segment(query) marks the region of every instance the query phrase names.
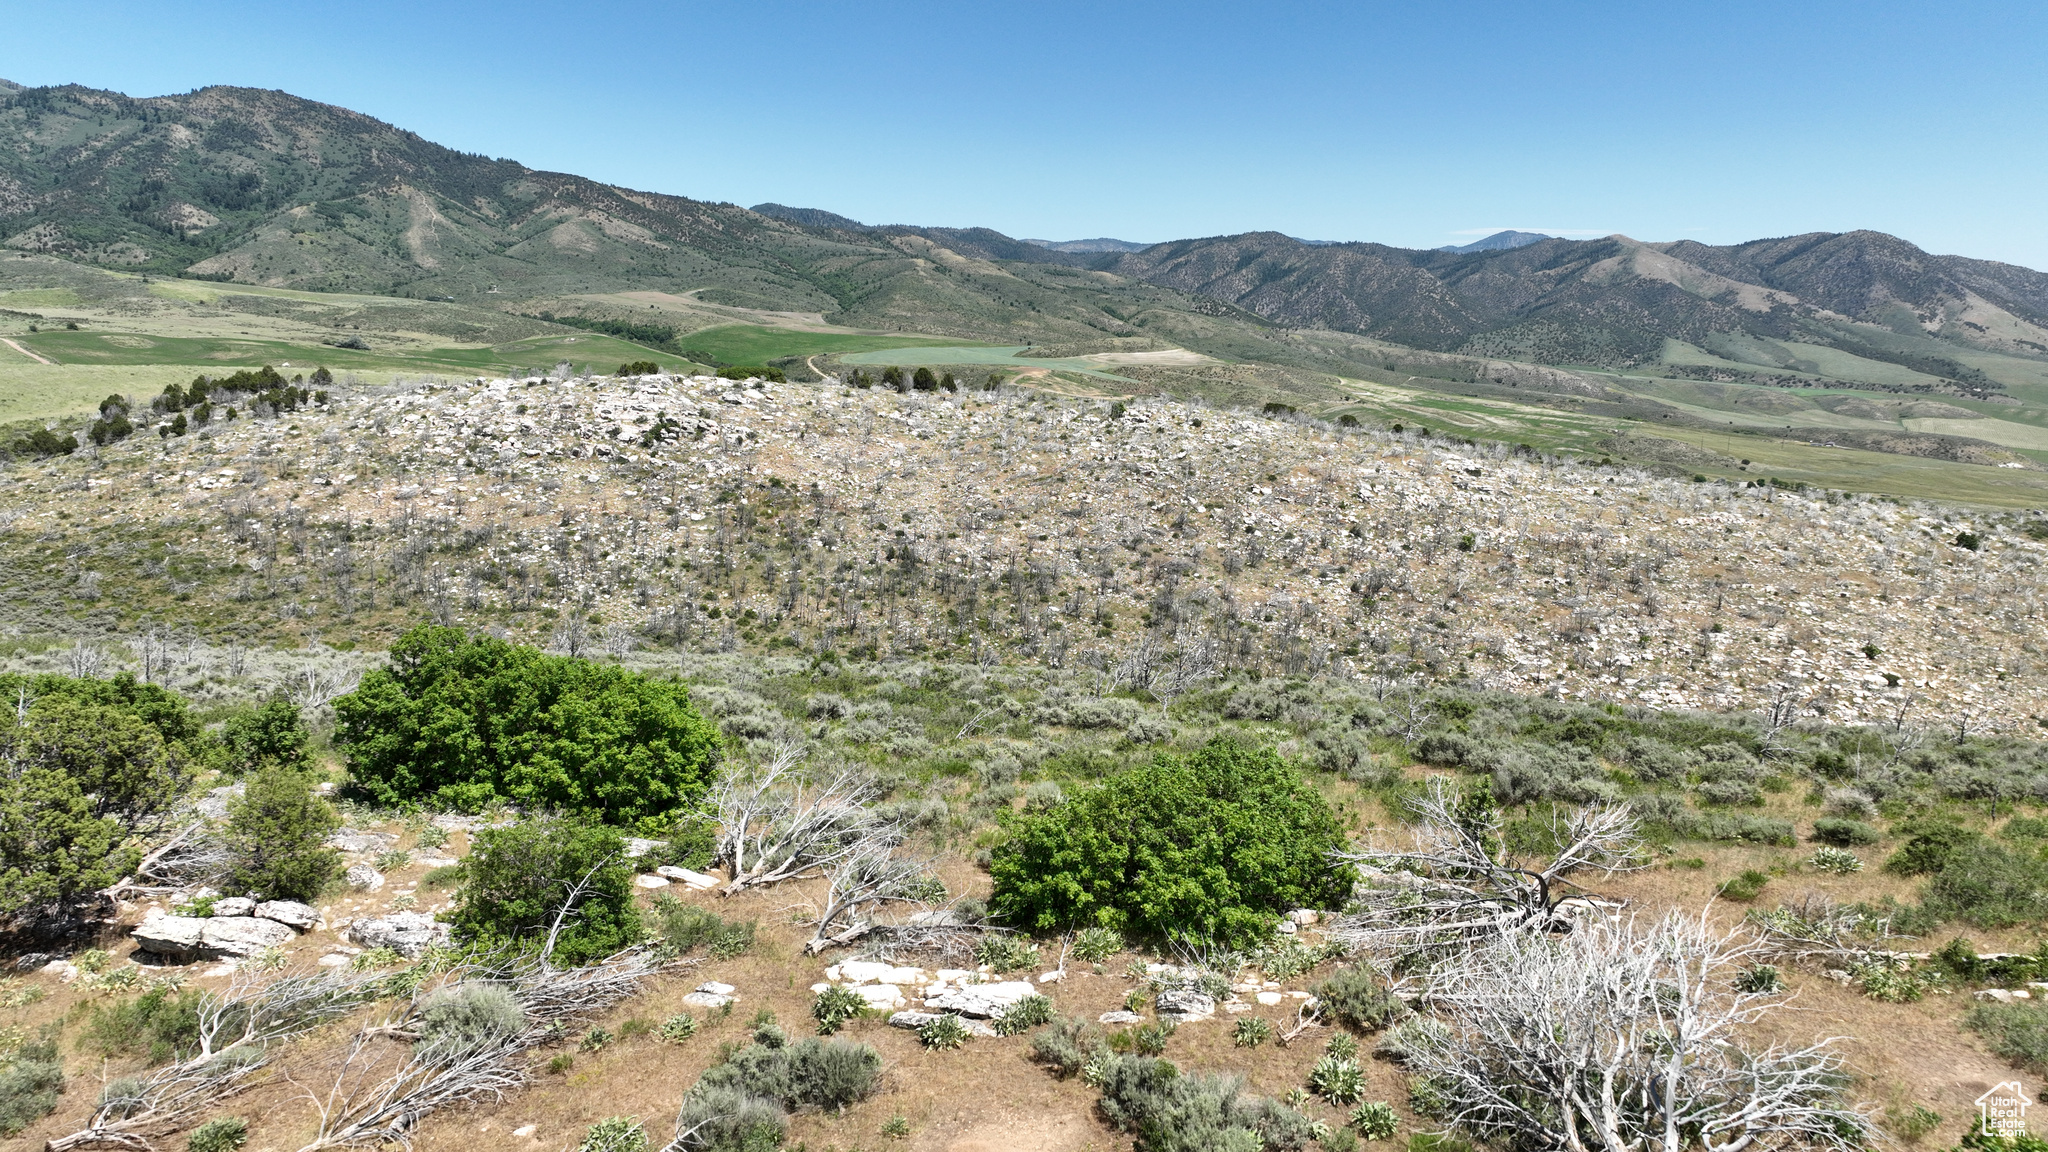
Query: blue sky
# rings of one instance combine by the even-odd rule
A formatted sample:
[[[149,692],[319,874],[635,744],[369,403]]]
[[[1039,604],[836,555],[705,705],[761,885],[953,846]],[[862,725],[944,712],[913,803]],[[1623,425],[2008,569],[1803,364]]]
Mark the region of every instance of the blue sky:
[[[1460,242],[1499,228],[1724,242],[1818,230],[1882,229],[1931,249],[2048,268],[2048,151],[2039,144],[2048,103],[2048,7],[2037,3],[1748,2],[1576,3],[816,3],[803,0],[697,3],[361,2],[357,3],[9,3],[1,7],[0,76],[28,85],[73,82],[150,96],[221,83],[280,89],[363,111],[448,145],[639,188],[747,204],[768,200],[830,209],[865,221],[988,226],[1016,236],[1156,240],[1257,230],[1423,247]]]

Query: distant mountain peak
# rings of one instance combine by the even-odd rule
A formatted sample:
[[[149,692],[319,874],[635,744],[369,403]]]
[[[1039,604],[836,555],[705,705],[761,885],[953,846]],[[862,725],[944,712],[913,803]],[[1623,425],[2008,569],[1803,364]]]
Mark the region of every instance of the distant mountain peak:
[[[1153,245],[1104,237],[1066,241],[1055,241],[1027,238],[1020,238],[1023,243],[1034,245],[1051,251],[1071,253],[1126,252],[1139,252]]]
[[[1513,230],[1502,231],[1465,245],[1451,245],[1441,246],[1438,251],[1457,253],[1470,253],[1518,248],[1544,240],[1555,238],[1545,234]]]

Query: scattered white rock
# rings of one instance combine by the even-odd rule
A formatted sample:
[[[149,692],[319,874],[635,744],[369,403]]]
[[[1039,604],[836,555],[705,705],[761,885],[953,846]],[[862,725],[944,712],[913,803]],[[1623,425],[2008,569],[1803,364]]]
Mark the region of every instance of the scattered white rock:
[[[1064,970],[1054,970],[1040,974],[1038,981],[1041,985],[1055,983],[1062,981],[1066,974]]]
[[[450,927],[423,913],[400,911],[381,917],[361,919],[349,925],[345,933],[346,938],[365,948],[390,948],[407,958],[416,958],[433,946],[446,943],[450,937]]]
[[[527,1124],[513,1130],[511,1134],[515,1137],[522,1138],[531,1137],[538,1131],[538,1124]]]
[[[688,1006],[709,1009],[716,1009],[725,1007],[736,1000],[735,996],[713,994],[701,992],[692,992],[683,998],[684,1004]]]
[[[1027,981],[1008,981],[996,983],[968,985],[947,991],[935,997],[927,996],[925,1000],[927,1008],[968,1016],[987,1018],[999,1016],[1012,1005],[1036,992],[1035,986]]]
[[[200,942],[200,954],[211,957],[248,957],[291,942],[296,936],[291,928],[275,921],[249,916],[214,916],[203,921]]]
[[[718,886],[722,882],[716,877],[677,866],[665,865],[656,869],[656,874],[669,879],[678,881],[695,890],[707,890]]]
[[[869,1008],[878,1011],[887,1011],[901,1008],[907,1003],[899,986],[891,984],[867,984],[854,986],[854,990],[866,1003]]]
[[[75,980],[80,973],[74,964],[63,960],[52,960],[40,969],[42,973],[53,976],[61,982],[67,984]]]
[[[1988,1000],[2003,1003],[2011,1003],[2014,999],[2014,993],[2004,989],[1984,989],[1976,992],[1973,997],[1980,1000]]]
[[[324,955],[317,960],[318,965],[324,967],[340,967],[347,966],[352,959],[349,955],[337,952]]]
[[[1300,926],[1313,926],[1319,922],[1321,913],[1315,910],[1305,909],[1297,909],[1287,913],[1286,920]]]
[[[197,959],[200,955],[201,934],[207,918],[166,915],[143,921],[131,933],[139,948],[158,956],[173,959]]]
[[[342,828],[328,838],[327,844],[344,852],[355,853],[381,852],[394,847],[398,841],[394,834],[348,828]]]
[[[254,914],[257,901],[244,897],[232,897],[216,900],[213,905],[211,915],[218,917],[245,917]]]
[[[1283,996],[1281,992],[1261,991],[1255,994],[1256,1003],[1265,1006],[1275,1006],[1281,1003]]]
[[[668,887],[671,882],[667,879],[658,875],[642,874],[635,877],[635,884],[642,889],[656,889]]]
[[[1212,1018],[1216,1010],[1216,1004],[1213,998],[1203,993],[1185,990],[1167,990],[1159,993],[1155,999],[1155,1007],[1160,1017],[1185,1023],[1198,1022]]]
[[[1142,1022],[1143,1016],[1135,1012],[1124,1010],[1114,1010],[1101,1014],[1098,1018],[1098,1022],[1104,1024],[1133,1024]]]
[[[313,930],[321,924],[321,916],[318,910],[302,902],[283,900],[271,900],[256,904],[253,910],[254,916],[284,924],[301,932]]]
[[[821,994],[835,986],[829,982],[820,982],[809,985],[809,991],[814,994]]]
[[[737,991],[735,986],[717,981],[708,981],[696,987],[696,992],[714,995],[730,995]]]
[[[345,880],[353,888],[359,891],[377,891],[385,885],[385,878],[378,870],[368,864],[359,863],[349,867],[345,873]]]

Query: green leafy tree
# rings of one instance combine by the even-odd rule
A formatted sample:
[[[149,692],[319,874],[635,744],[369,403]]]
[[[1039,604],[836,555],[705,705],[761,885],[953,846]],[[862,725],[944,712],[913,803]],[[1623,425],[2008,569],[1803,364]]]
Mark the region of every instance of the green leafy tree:
[[[18,917],[65,906],[116,881],[135,861],[132,838],[155,829],[182,792],[188,777],[186,747],[200,735],[177,697],[127,678],[109,681],[17,676],[0,678],[0,689],[28,707],[0,726],[0,917]]]
[[[233,717],[223,725],[221,740],[228,754],[227,771],[240,775],[274,765],[294,769],[308,769],[313,761],[307,749],[310,736],[297,705],[283,699],[272,699],[251,713]]]
[[[1269,748],[1253,749],[1221,737],[1190,756],[1161,755],[1147,766],[1129,770],[1049,808],[1005,817],[1006,840],[993,853],[991,910],[1007,922],[1035,932],[1100,924],[1145,937],[1244,945],[1268,937],[1280,913],[1297,907],[1332,907],[1341,903],[1353,880],[1348,867],[1331,865],[1327,855],[1345,842],[1334,814],[1321,796]]]
[[[326,839],[342,824],[339,816],[326,801],[313,794],[311,775],[288,765],[271,763],[246,784],[243,796],[231,805],[224,839],[235,861],[227,881],[232,892],[253,892],[264,898],[312,901],[344,871],[340,853],[326,846]]]
[[[494,802],[511,801],[529,809],[579,813],[614,825],[662,829],[708,785],[720,741],[718,731],[692,708],[685,686],[576,658],[554,656],[446,627],[420,626],[394,644],[389,668],[369,672],[356,692],[336,700],[337,743],[348,755],[355,784],[383,805],[425,802],[474,811]]]
[[[939,386],[938,379],[929,367],[917,367],[913,374],[913,387],[919,391],[935,391]]]
[[[599,960],[642,939],[642,922],[633,902],[632,869],[618,830],[571,819],[551,818],[478,831],[470,855],[459,864],[457,904],[447,917],[457,938],[487,946],[505,944],[546,950],[550,933],[556,935],[548,959],[561,966],[575,966]]]
[[[905,391],[905,379],[901,368],[896,366],[890,366],[885,368],[881,376],[881,384],[900,392]]]

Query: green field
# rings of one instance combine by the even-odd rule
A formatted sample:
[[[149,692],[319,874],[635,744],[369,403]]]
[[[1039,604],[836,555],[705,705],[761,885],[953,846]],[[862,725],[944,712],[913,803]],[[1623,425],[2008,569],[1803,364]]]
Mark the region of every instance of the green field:
[[[111,392],[139,398],[157,394],[169,383],[186,383],[199,374],[218,376],[269,365],[288,376],[311,372],[317,365],[379,383],[396,375],[503,375],[546,370],[563,361],[597,372],[608,372],[627,361],[652,360],[673,371],[705,371],[684,358],[606,336],[589,334],[539,336],[494,346],[422,348],[414,351],[358,351],[276,340],[151,336],[65,331],[12,337],[58,364],[35,364],[0,344],[0,422],[70,416],[90,411]]]
[[[736,324],[703,329],[677,338],[676,343],[694,353],[709,354],[724,364],[761,365],[783,357],[850,353],[903,348],[920,348],[948,343],[942,338],[884,334],[830,333],[778,327]]]
[[[1098,363],[1082,358],[1032,358],[1019,355],[1029,346],[950,346],[918,347],[908,352],[867,352],[840,356],[842,362],[863,366],[937,367],[966,365],[1048,369],[1131,383],[1136,382],[1101,369]]]

